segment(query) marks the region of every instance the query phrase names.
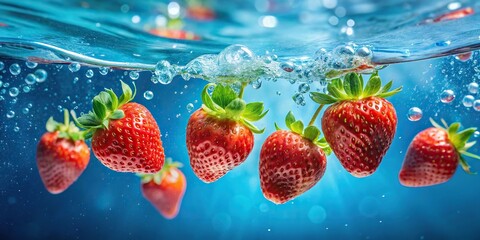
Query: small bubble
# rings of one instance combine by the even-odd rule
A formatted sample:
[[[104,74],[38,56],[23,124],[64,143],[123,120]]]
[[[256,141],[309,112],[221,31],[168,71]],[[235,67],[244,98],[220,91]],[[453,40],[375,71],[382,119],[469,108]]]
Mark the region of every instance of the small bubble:
[[[24,86],[23,88],[23,92],[27,93],[31,91],[31,88],[28,86]]]
[[[73,82],[74,84],[78,82],[79,80],[79,78],[78,77],[74,77]]]
[[[4,69],[5,65],[1,60],[0,63],[0,71]]]
[[[475,99],[472,95],[467,95],[463,98],[462,102],[464,106],[468,108],[473,106],[473,103]]]
[[[440,41],[436,43],[436,47],[437,46],[441,47],[448,46],[451,44],[451,41]]]
[[[408,114],[407,116],[410,121],[417,121],[421,119],[423,115],[423,113],[421,109],[417,107],[413,107],[409,109]]]
[[[472,94],[477,94],[479,90],[479,84],[475,82],[471,82],[468,86],[468,91]]]
[[[282,62],[280,65],[280,66],[284,71],[289,72],[293,72],[294,70],[294,64],[291,62]]]
[[[3,83],[0,79],[0,87],[2,87]]]
[[[149,91],[145,91],[144,93],[144,97],[146,100],[150,100],[153,99],[154,95],[153,92],[148,90]]]
[[[297,105],[299,105],[304,106],[306,103],[302,94],[300,93],[296,93],[292,98]]]
[[[87,70],[85,76],[88,78],[92,78],[94,75],[94,73],[92,69],[88,69],[90,70]]]
[[[39,83],[44,82],[47,78],[48,75],[46,71],[42,69],[38,69],[34,72],[36,79],[36,81]]]
[[[7,88],[11,85],[7,82],[5,82],[3,85],[4,88]]]
[[[178,118],[182,115],[179,113],[177,115],[176,113],[176,118]]]
[[[19,64],[16,63],[12,64],[9,68],[9,70],[11,74],[16,76],[16,75],[20,74],[21,70],[21,68]]]
[[[280,91],[276,91],[276,93],[279,97],[281,94],[281,92]]]
[[[256,80],[251,83],[253,88],[255,89],[259,89],[262,85],[262,80],[260,79],[258,79]]]
[[[371,57],[372,55],[372,51],[367,47],[361,47],[356,50],[356,55],[362,57]]]
[[[194,105],[192,103],[188,103],[186,107],[186,108],[189,113],[192,112],[193,108],[194,110]]]
[[[16,126],[13,128],[14,132],[19,132],[20,128],[17,126]]]
[[[480,111],[480,99],[478,99],[473,102],[473,107],[475,111]]]
[[[78,62],[71,62],[73,63],[69,64],[68,69],[72,72],[76,72],[80,70],[81,66]]]
[[[11,89],[10,87],[9,94],[11,97],[15,97],[18,96],[19,92],[19,89],[15,87],[12,87]]]
[[[30,85],[34,84],[37,80],[37,78],[34,74],[30,73],[25,77],[25,82]]]
[[[37,67],[38,63],[34,62],[26,61],[25,63],[28,68],[32,69],[36,67]]]
[[[218,64],[222,67],[231,67],[231,66],[235,67],[239,64],[241,64],[246,61],[250,61],[253,60],[254,56],[253,52],[247,47],[242,45],[235,44],[227,47],[222,51],[218,54]]]
[[[100,67],[99,69],[99,73],[104,76],[107,75],[110,70],[110,68],[106,67]]]
[[[28,114],[29,112],[29,108],[23,108],[22,111],[23,114]]]
[[[15,112],[11,110],[7,112],[6,117],[9,118],[13,118],[15,116]]]
[[[310,91],[310,87],[309,84],[305,83],[303,83],[299,85],[298,90],[301,93],[308,93],[306,92]]]
[[[129,77],[133,80],[137,80],[139,77],[139,72],[137,71],[130,71],[129,73]]]
[[[449,103],[453,101],[455,99],[455,95],[453,91],[451,90],[444,90],[441,94],[441,102],[445,103]]]
[[[473,135],[475,138],[476,138],[480,137],[480,131],[475,131]]]
[[[33,107],[32,103],[28,103],[27,106],[28,108],[32,108]]]

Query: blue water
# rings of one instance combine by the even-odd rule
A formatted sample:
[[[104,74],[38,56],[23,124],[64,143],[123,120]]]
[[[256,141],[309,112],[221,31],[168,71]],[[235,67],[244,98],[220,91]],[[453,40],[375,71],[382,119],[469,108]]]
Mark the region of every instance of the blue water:
[[[480,100],[480,94],[468,93],[467,84],[480,81],[479,52],[475,52],[470,60],[463,62],[452,56],[437,58],[431,57],[468,51],[479,47],[478,14],[463,19],[428,26],[419,24],[422,20],[447,12],[450,1],[425,1],[421,3],[402,1],[339,1],[334,9],[317,8],[317,13],[324,20],[333,15],[338,6],[344,6],[361,34],[352,36],[358,45],[372,45],[374,64],[397,62],[380,71],[382,79],[395,81],[394,86],[404,85],[403,91],[389,99],[396,108],[399,122],[395,140],[376,173],[367,178],[357,179],[345,171],[333,155],[329,156],[325,175],[315,187],[294,200],[283,205],[275,205],[264,198],[259,186],[258,159],[260,147],[266,137],[274,131],[273,122],[281,123],[289,109],[298,117],[307,122],[317,107],[304,93],[305,105],[297,104],[292,98],[300,83],[281,78],[276,81],[263,79],[261,88],[247,87],[244,98],[250,101],[264,101],[270,113],[256,125],[267,128],[264,134],[255,136],[255,146],[247,161],[213,184],[206,184],[197,179],[190,168],[185,143],[185,129],[190,113],[186,107],[191,102],[196,109],[201,106],[200,92],[206,82],[200,79],[184,80],[177,75],[170,84],[153,84],[151,71],[141,71],[139,79],[135,80],[138,90],[136,101],[149,108],[160,126],[166,154],[185,165],[182,169],[187,179],[187,190],[178,216],[173,220],[165,220],[141,195],[139,178],[132,174],[113,172],[102,165],[92,156],[88,167],[78,181],[62,194],[52,195],[45,190],[37,171],[35,159],[36,143],[45,130],[44,125],[49,116],[62,119],[61,108],[68,108],[80,112],[90,110],[90,99],[105,87],[120,91],[118,79],[130,82],[129,70],[116,69],[105,75],[100,74],[98,66],[109,66],[126,69],[148,69],[162,58],[181,66],[203,54],[217,54],[228,45],[237,43],[246,44],[258,57],[273,49],[282,61],[304,56],[311,57],[321,46],[330,50],[349,41],[348,37],[339,33],[341,27],[315,23],[301,24],[293,20],[309,1],[293,4],[289,1],[274,1],[280,4],[269,12],[288,22],[287,29],[258,29],[257,17],[266,14],[255,11],[253,3],[241,1],[211,2],[220,12],[220,19],[201,25],[188,21],[185,26],[206,37],[204,41],[173,40],[140,33],[144,25],[132,24],[131,17],[137,14],[143,19],[158,12],[149,7],[157,3],[150,1],[140,4],[128,1],[91,2],[88,9],[83,1],[2,1],[0,5],[0,21],[13,27],[0,29],[0,60],[5,66],[0,72],[0,133],[0,239],[131,239],[150,238],[173,239],[291,239],[303,238],[332,239],[479,239],[480,210],[478,206],[480,177],[463,173],[460,168],[449,182],[436,186],[424,188],[407,188],[400,185],[398,175],[408,145],[416,133],[430,126],[428,118],[444,119],[448,122],[459,121],[466,127],[480,127],[480,112],[463,105],[462,98],[469,94]],[[83,64],[80,70],[72,73],[66,64],[40,64],[31,70],[24,60],[33,57],[61,62],[77,61]],[[46,81],[28,85],[24,78],[41,68],[49,74]],[[422,109],[423,117],[415,122],[408,120],[407,113],[413,106]],[[448,89],[455,92],[455,100],[447,104],[440,101],[441,92]],[[236,32],[220,31],[211,26],[237,26]],[[8,68],[18,63],[22,71],[14,76]],[[463,6],[479,7],[477,1],[462,1]],[[317,81],[307,81],[313,91],[321,87]],[[480,171],[480,163],[470,159],[473,171]],[[149,101],[142,94],[151,90],[155,96]],[[20,93],[13,98],[10,94],[12,87],[18,88]],[[304,29],[297,34],[290,34],[296,25]],[[125,3],[131,7],[127,13],[120,10]],[[85,76],[89,69],[95,74],[91,79]],[[480,153],[478,144],[470,150],[474,153]],[[371,19],[379,13],[385,21]],[[400,34],[405,31],[418,32],[414,35]],[[452,43],[447,45],[435,44],[447,40]],[[96,27],[95,22],[100,22],[105,29]],[[375,24],[378,28],[366,27],[367,23]],[[282,13],[282,5],[291,10]],[[24,86],[30,86],[30,91],[24,92]],[[396,39],[409,39],[405,43]],[[411,54],[403,55],[408,48]]]

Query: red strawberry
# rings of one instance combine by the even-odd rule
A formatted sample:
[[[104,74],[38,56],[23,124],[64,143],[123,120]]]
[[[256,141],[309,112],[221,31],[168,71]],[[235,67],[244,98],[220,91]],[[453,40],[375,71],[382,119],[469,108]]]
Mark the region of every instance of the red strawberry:
[[[43,135],[38,143],[36,156],[38,169],[42,180],[47,190],[53,194],[58,194],[66,190],[72,184],[76,181],[88,165],[90,154],[88,147],[82,137],[82,133],[77,129],[73,123],[69,121],[68,111],[65,109],[65,120],[64,124],[58,123],[51,118],[47,121],[47,128],[48,132]]]
[[[261,150],[259,167],[261,188],[264,195],[267,199],[277,204],[282,204],[297,197],[311,188],[320,180],[324,173],[326,168],[326,156],[324,150],[330,153],[330,150],[324,139],[318,139],[320,132],[315,126],[309,126],[304,130],[302,121],[296,121],[291,111],[287,116],[286,122],[291,131],[276,129],[278,130],[268,137],[264,143]]]
[[[172,163],[170,158],[168,158],[164,166],[160,172],[154,174],[140,175],[142,179],[142,183],[141,187],[143,196],[167,219],[172,219],[176,217],[179,211],[182,199],[186,189],[186,179],[183,173],[177,168],[182,166],[177,162]]]
[[[431,118],[432,124],[436,127],[426,129],[415,136],[409,147],[401,170],[399,175],[399,179],[402,185],[412,187],[430,186],[446,182],[453,176],[459,163],[466,172],[470,174],[470,167],[463,158],[462,155],[480,159],[480,157],[466,151],[476,143],[474,142],[467,142],[476,129],[471,128],[458,132],[460,125],[459,123],[454,123],[449,126],[442,120],[445,125],[446,129],[437,124]]]
[[[219,85],[216,86],[211,97],[207,92],[207,88],[212,84],[208,84],[204,89],[202,93],[203,104],[202,108],[193,113],[190,118],[187,126],[186,141],[191,166],[195,174],[203,181],[207,183],[213,182],[223,176],[229,171],[244,162],[252,150],[254,142],[254,138],[252,132],[257,133],[264,132],[252,125],[249,121],[256,121],[262,118],[269,111],[263,112],[263,103],[257,102],[246,104],[230,87]]]
[[[387,83],[381,90],[381,81],[377,73],[373,73],[363,90],[363,77],[355,73],[350,73],[345,76],[344,80],[338,79],[332,80],[328,86],[329,95],[321,93],[311,93],[311,96],[314,101],[321,104],[334,104],[327,108],[322,118],[322,128],[326,139],[335,154],[345,169],[355,177],[365,177],[370,175],[375,172],[392,142],[396,130],[397,122],[397,117],[393,105],[384,98],[395,94],[401,90],[401,87],[393,90],[389,92],[392,82]]]
[[[92,149],[96,157],[107,167],[115,171],[121,172],[154,173],[159,171],[164,163],[164,151],[160,137],[160,130],[155,120],[149,111],[143,105],[136,103],[129,103],[135,95],[132,91],[129,86],[122,82],[123,95],[118,99],[114,92],[110,89],[103,91],[93,99],[93,111],[78,118],[77,124],[86,129],[92,138]]]

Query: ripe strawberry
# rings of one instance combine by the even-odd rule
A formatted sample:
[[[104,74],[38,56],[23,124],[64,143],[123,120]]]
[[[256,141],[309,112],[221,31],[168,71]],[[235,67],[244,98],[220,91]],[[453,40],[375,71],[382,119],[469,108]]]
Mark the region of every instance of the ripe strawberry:
[[[263,103],[259,102],[255,102],[247,104],[241,99],[241,95],[237,96],[233,89],[227,86],[217,85],[213,91],[212,96],[208,95],[207,90],[211,84],[207,84],[202,93],[203,107],[191,115],[187,126],[186,141],[191,167],[198,178],[207,183],[213,182],[223,176],[229,171],[244,162],[252,150],[254,142],[254,138],[252,132],[257,133],[263,133],[248,121],[256,121],[262,118],[268,111],[263,112]]]
[[[402,87],[389,91],[393,82],[388,83],[381,89],[381,81],[377,73],[373,73],[363,90],[363,79],[361,75],[354,73],[350,73],[345,76],[344,80],[338,79],[332,80],[327,87],[330,95],[319,93],[311,93],[311,96],[314,101],[321,104],[334,104],[327,108],[322,118],[322,128],[326,139],[335,154],[345,169],[355,177],[365,177],[371,175],[378,167],[382,159],[392,142],[396,130],[397,122],[397,117],[393,105],[383,98],[396,94],[400,91]]]
[[[467,142],[476,129],[471,128],[458,132],[461,123],[454,123],[449,126],[443,121],[445,128],[440,126],[431,119],[432,124],[436,127],[429,128],[416,135],[409,147],[401,170],[399,176],[400,183],[405,186],[414,187],[430,186],[446,182],[453,176],[459,163],[466,172],[471,174],[470,167],[464,159],[462,155],[480,159],[480,156],[474,155],[466,151],[476,143],[474,142]]]
[[[72,184],[76,181],[88,165],[90,154],[88,147],[83,139],[83,135],[73,123],[69,121],[68,111],[66,109],[64,123],[59,123],[50,118],[47,122],[46,128],[49,131],[43,135],[38,143],[36,156],[38,169],[42,180],[47,190],[53,194],[58,194],[66,190]]]
[[[324,138],[319,139],[320,131],[316,126],[309,126],[303,129],[303,124],[300,120],[296,121],[292,113],[290,111],[286,118],[286,124],[290,131],[277,128],[275,132],[267,138],[263,145],[261,150],[259,167],[261,188],[265,198],[277,204],[282,204],[297,197],[311,188],[320,180],[324,173],[326,168],[326,156],[325,152],[332,153]]]
[[[167,219],[172,219],[176,217],[179,211],[182,199],[186,189],[186,179],[183,173],[178,168],[182,166],[182,164],[178,162],[172,162],[170,158],[167,158],[164,166],[159,173],[140,175],[142,184],[141,187],[143,196]]]
[[[155,120],[149,111],[144,106],[137,103],[130,103],[135,95],[129,86],[122,82],[123,95],[118,99],[115,93],[110,89],[103,91],[93,99],[93,111],[83,115],[76,120],[77,125],[83,128],[87,129],[88,137],[92,137],[92,148],[95,155],[105,166],[115,171],[121,172],[154,173],[159,171],[164,163],[164,151],[160,137],[160,130]]]

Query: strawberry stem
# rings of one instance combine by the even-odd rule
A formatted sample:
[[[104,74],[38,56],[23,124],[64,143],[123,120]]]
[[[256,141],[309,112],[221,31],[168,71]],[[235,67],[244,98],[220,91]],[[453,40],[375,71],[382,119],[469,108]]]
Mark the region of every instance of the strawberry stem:
[[[238,97],[241,99],[242,99],[244,94],[244,90],[247,85],[247,84],[246,82],[242,82]]]
[[[319,106],[312,117],[308,125],[308,126],[312,126],[314,123],[316,119],[321,111],[325,104],[320,104]]]

